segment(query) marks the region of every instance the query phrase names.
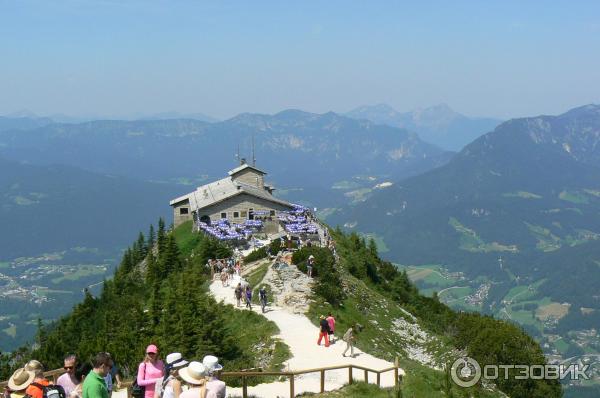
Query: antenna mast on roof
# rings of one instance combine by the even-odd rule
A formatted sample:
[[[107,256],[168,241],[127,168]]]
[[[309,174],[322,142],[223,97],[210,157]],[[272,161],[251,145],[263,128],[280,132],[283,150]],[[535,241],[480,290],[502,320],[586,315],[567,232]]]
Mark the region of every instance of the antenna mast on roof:
[[[256,166],[255,149],[254,136],[254,132],[252,135],[252,166]]]
[[[235,156],[237,162],[241,162],[240,153],[240,147],[238,143],[237,148],[237,152]]]

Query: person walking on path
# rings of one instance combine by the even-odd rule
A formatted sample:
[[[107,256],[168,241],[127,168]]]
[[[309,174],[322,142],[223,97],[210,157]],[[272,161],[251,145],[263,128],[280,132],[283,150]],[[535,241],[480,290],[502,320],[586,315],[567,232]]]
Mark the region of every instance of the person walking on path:
[[[241,303],[242,296],[243,292],[243,289],[240,282],[237,286],[234,292],[234,295],[236,299],[237,305],[237,307],[240,307]]]
[[[245,295],[246,304],[246,308],[252,309],[251,303],[252,297],[252,291],[250,285],[246,286]]]
[[[82,398],[109,398],[108,390],[106,384],[105,377],[110,371],[111,358],[106,352],[101,352],[96,355],[92,362],[93,368],[91,372],[85,377],[82,390]]]
[[[265,313],[265,308],[267,304],[267,294],[266,289],[264,284],[259,291],[259,298],[261,305],[262,313]]]
[[[343,337],[343,339],[346,343],[346,347],[342,355],[345,357],[347,352],[349,348],[350,350],[350,356],[354,358],[354,351],[353,351],[355,339],[354,331],[354,327],[350,327],[346,332]]]
[[[320,317],[320,330],[319,337],[317,343],[319,345],[321,345],[321,342],[324,337],[325,340],[325,347],[329,347],[330,344],[329,341],[328,333],[329,329],[329,324],[328,322],[322,314]]]
[[[329,325],[329,332],[328,332],[330,343],[333,343],[334,341],[335,323],[335,319],[331,313],[330,311],[326,319]]]
[[[307,266],[307,273],[308,277],[312,277],[312,273],[315,259],[313,255],[311,255],[308,257]]]
[[[164,365],[162,361],[158,359],[158,349],[156,345],[151,344],[146,347],[146,355],[143,362],[138,366],[137,380],[137,384],[142,387],[145,387],[145,391],[144,398],[154,398],[155,385],[158,380],[162,380],[163,377]]]

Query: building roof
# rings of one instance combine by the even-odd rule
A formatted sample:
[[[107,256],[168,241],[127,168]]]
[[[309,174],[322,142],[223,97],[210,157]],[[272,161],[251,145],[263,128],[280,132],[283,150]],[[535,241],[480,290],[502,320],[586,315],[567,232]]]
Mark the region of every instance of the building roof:
[[[267,174],[267,173],[259,169],[254,166],[245,163],[229,171],[228,174],[231,176],[240,172],[244,170],[249,168],[254,170],[264,175]]]
[[[240,194],[244,193],[276,203],[286,206],[293,207],[289,202],[276,198],[268,191],[255,186],[250,185],[233,180],[230,176],[222,179],[199,187],[194,191],[186,195],[174,199],[169,202],[171,206],[175,205],[185,200],[189,200],[190,206],[193,211],[210,206]]]

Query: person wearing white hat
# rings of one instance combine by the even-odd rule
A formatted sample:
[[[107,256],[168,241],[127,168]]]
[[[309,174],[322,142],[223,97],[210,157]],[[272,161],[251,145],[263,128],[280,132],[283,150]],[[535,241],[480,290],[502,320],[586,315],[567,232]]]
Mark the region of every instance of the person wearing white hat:
[[[189,385],[189,389],[181,394],[179,398],[216,398],[216,394],[208,392],[206,387],[208,372],[205,366],[201,362],[193,361],[186,367],[179,370],[179,375],[185,383]]]
[[[166,356],[166,361],[165,374],[164,378],[156,382],[154,398],[179,398],[182,391],[181,384],[178,373],[180,369],[188,365],[188,361],[183,359],[181,353],[172,353]]]
[[[26,395],[25,391],[27,388],[33,381],[35,377],[35,372],[27,370],[23,368],[18,368],[13,374],[10,378],[8,382],[8,387],[11,391],[10,398],[21,398]]]
[[[206,385],[208,391],[215,394],[215,398],[225,398],[226,394],[226,384],[218,378],[220,372],[224,367],[218,363],[218,358],[212,355],[208,355],[203,358],[202,364],[207,368],[209,379]]]

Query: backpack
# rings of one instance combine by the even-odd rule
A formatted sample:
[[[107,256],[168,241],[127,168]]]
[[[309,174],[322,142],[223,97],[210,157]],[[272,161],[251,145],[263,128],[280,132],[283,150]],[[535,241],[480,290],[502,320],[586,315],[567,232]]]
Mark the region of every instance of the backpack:
[[[66,394],[62,386],[58,385],[53,385],[53,384],[45,386],[34,382],[30,384],[42,390],[43,394],[43,398],[66,398]]]
[[[166,385],[173,379],[173,376],[168,376],[168,377],[160,382],[157,382],[155,387],[155,391],[154,398],[162,398],[165,390]]]
[[[137,381],[137,377],[136,377],[132,385],[132,392],[131,394],[133,398],[144,398],[145,394],[145,386],[140,386]],[[146,364],[144,364],[144,377],[145,379],[146,369]]]

